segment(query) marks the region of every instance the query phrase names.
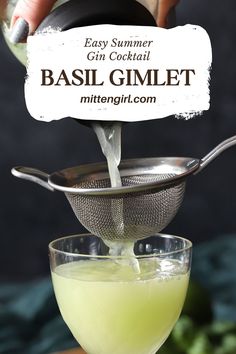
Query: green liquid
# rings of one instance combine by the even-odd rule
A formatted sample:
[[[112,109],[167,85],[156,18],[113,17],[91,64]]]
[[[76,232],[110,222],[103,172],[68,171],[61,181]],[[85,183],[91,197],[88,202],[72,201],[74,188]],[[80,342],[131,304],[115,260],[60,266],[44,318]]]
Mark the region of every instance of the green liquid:
[[[160,263],[157,259],[153,258],[139,260],[140,274],[133,272],[132,267],[124,262],[120,264],[111,260],[81,261],[58,266],[52,274],[53,283],[56,296],[62,316],[76,339],[89,354],[152,354],[156,352],[168,336],[180,314],[186,294],[189,276],[175,260],[165,260]]]

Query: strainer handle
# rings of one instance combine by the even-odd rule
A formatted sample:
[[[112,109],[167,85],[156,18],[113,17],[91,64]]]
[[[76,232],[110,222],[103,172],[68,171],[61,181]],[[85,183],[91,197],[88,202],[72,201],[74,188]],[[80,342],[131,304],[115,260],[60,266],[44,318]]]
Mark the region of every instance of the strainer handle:
[[[49,174],[34,168],[19,166],[12,168],[11,173],[16,177],[34,182],[51,191],[54,191],[53,187],[51,187],[48,183]]]
[[[222,153],[222,152],[231,147],[235,145],[236,145],[236,135],[225,140],[218,145],[204,157],[200,160],[200,164],[198,169],[197,170],[194,174],[196,174],[203,170],[206,166]]]

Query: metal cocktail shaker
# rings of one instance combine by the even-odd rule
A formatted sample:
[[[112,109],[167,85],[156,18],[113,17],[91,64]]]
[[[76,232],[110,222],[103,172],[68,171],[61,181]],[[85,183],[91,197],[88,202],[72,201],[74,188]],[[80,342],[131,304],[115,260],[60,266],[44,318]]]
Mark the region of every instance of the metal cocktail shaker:
[[[105,1],[101,0],[94,1],[80,0],[75,1],[69,0],[57,0],[55,3],[56,12],[52,11],[53,15],[50,14],[40,26],[40,28],[45,28],[45,25],[55,23],[59,23],[64,29],[69,26],[74,28],[76,24],[78,25],[95,24],[99,22],[101,23],[103,18],[103,23],[116,24],[156,25],[154,21],[157,19],[160,6],[169,6],[170,1],[173,6],[170,12],[166,9],[163,10],[169,14],[167,20],[167,27],[173,27],[175,24],[175,13],[174,8],[175,0],[168,0],[164,1],[156,0],[118,0]],[[25,65],[26,63],[26,45],[22,43],[14,45],[8,41],[9,39],[11,31],[10,27],[11,17],[18,0],[9,0],[1,3],[0,12],[0,17],[3,34],[10,49],[20,62]],[[76,19],[77,15],[81,20]],[[80,10],[84,14],[80,14]],[[143,6],[137,6],[141,4]],[[82,22],[82,17],[84,18]]]
[[[131,25],[152,26],[156,26],[156,21],[148,9],[139,2],[134,0],[70,0],[50,13],[38,27],[38,32],[50,26],[54,28],[59,28],[62,30],[66,30],[71,28],[78,27],[102,24]]]

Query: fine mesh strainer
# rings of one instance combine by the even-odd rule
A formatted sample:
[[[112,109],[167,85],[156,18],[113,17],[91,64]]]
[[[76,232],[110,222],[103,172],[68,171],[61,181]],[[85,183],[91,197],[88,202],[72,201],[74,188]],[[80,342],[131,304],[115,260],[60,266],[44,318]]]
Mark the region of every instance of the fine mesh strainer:
[[[222,152],[228,148],[236,144],[236,136],[233,136],[220,144],[201,160],[193,158],[179,157],[167,157],[135,159],[122,161],[119,167],[122,180],[122,188],[111,188],[107,165],[103,163],[84,165],[62,170],[49,175],[41,171],[26,167],[14,167],[11,172],[17,177],[29,180],[39,184],[51,190],[63,191],[70,203],[75,214],[83,226],[92,233],[106,240],[131,240],[142,239],[160,231],[166,227],[177,213],[183,199],[187,176],[198,173]]]

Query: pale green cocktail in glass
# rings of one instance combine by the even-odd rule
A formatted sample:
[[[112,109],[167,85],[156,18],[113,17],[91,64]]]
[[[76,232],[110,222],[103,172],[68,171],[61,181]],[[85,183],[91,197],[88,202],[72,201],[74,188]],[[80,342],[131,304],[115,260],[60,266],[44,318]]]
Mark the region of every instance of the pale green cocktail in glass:
[[[108,255],[108,251],[102,240],[94,236],[86,235],[80,235],[55,240],[49,245],[53,285],[57,300],[62,316],[76,339],[88,354],[154,354],[159,349],[170,333],[180,314],[184,301],[187,289],[189,277],[191,256],[191,242],[187,240],[173,236],[163,235],[157,235],[145,240],[138,241],[135,246],[135,254],[140,266],[140,272],[135,272],[131,265],[129,257],[112,257]]]

